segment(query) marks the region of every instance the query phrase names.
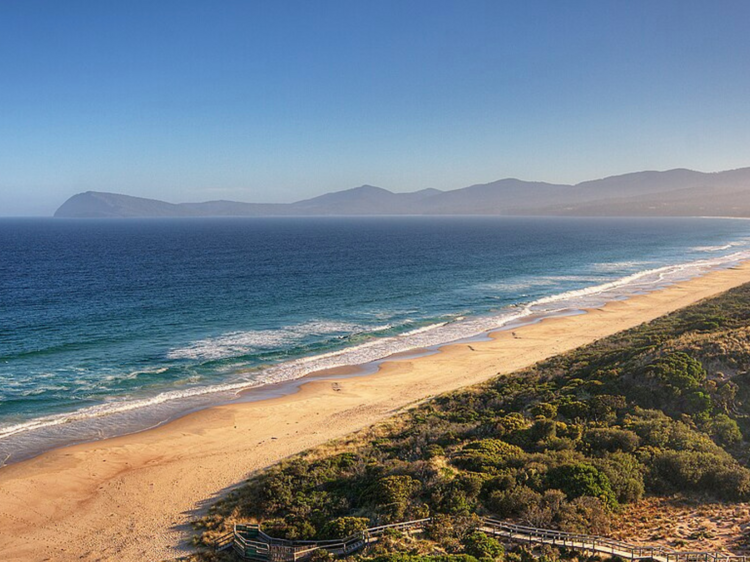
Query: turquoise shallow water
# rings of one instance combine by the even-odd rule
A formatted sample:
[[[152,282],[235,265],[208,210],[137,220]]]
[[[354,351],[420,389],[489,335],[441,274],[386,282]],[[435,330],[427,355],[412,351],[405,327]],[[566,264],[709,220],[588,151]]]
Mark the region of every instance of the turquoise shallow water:
[[[296,378],[324,367],[364,364],[395,353],[470,337],[528,317],[591,306],[733,264],[750,255],[750,222],[715,219],[632,219],[401,217],[397,218],[311,218],[128,220],[117,221],[28,219],[0,219],[0,458],[18,459],[53,445],[141,429],[194,408],[231,399],[241,388]]]

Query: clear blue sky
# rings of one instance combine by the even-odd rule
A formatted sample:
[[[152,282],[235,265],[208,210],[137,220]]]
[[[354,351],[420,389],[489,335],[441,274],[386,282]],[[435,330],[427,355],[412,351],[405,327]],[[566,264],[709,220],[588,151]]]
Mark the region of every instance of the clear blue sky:
[[[750,3],[744,0],[440,1],[285,1],[3,0],[0,4],[0,215],[48,215],[72,193],[89,190],[106,190],[176,201],[227,199],[264,202],[286,202],[367,183],[403,192],[430,187],[448,189],[508,177],[570,183],[634,170],[685,167],[708,171],[750,166]]]

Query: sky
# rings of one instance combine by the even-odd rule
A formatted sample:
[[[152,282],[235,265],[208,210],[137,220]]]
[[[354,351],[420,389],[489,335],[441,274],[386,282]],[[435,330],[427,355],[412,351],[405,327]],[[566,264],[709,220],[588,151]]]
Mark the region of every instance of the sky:
[[[426,188],[451,189],[508,177],[566,183],[648,169],[690,168],[709,172],[750,166],[750,2],[743,0],[549,0],[395,0],[295,1],[93,0],[3,0],[0,4],[0,216],[49,215],[72,194],[90,190],[116,192],[177,202],[222,199],[258,202],[289,202],[368,183],[401,192]]]

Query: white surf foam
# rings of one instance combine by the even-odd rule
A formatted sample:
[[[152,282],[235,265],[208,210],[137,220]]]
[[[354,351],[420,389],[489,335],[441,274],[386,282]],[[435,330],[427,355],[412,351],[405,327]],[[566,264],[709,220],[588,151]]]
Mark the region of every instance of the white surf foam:
[[[723,251],[736,247],[748,245],[746,240],[738,240],[723,245],[705,246],[699,246],[692,248],[692,251],[699,252],[706,252],[704,253]]]
[[[213,338],[208,338],[196,341],[187,346],[171,350],[167,355],[167,359],[215,360],[240,356],[257,351],[272,349],[300,341],[311,335],[342,334],[348,335],[357,333],[382,331],[391,328],[391,325],[368,327],[353,323],[315,320],[299,324],[271,330],[254,330],[230,332]]]

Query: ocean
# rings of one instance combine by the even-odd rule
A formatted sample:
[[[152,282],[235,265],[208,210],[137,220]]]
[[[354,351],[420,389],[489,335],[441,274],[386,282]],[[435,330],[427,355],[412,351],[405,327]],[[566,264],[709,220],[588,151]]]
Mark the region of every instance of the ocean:
[[[750,222],[730,219],[423,217],[318,218],[137,219],[123,220],[0,219],[0,464],[20,460],[57,446],[142,430],[199,408],[254,396],[240,391],[293,380],[324,368],[373,364],[395,353],[432,349],[449,342],[481,337],[491,330],[515,326],[550,315],[578,313],[587,308],[648,291],[750,258]]]

